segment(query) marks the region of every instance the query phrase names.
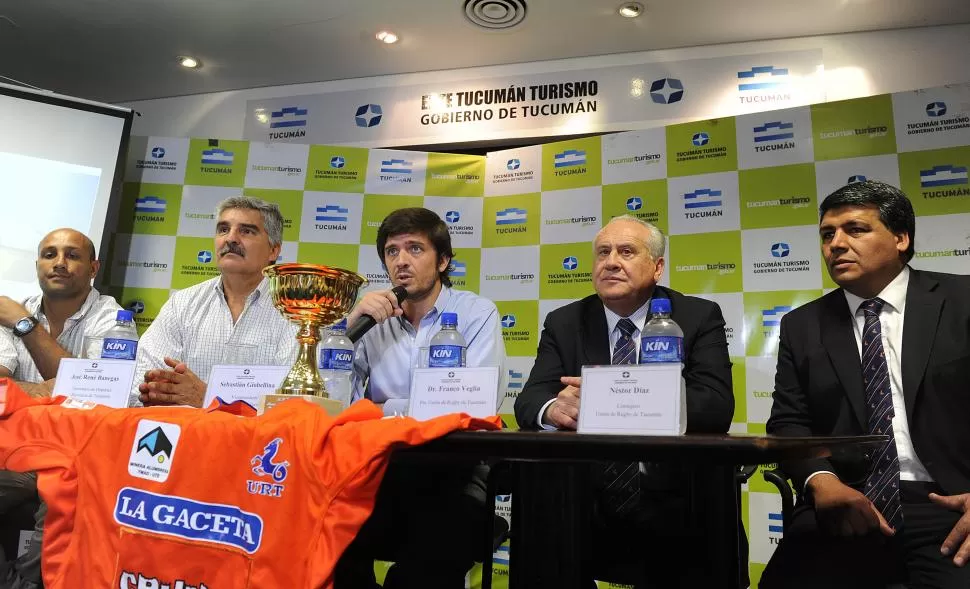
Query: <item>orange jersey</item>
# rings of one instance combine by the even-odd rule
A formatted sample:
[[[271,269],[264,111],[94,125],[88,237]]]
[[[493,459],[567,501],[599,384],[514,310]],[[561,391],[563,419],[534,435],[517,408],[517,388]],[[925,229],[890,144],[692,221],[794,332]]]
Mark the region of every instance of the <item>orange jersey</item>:
[[[370,513],[391,450],[398,446],[417,445],[459,429],[498,429],[498,418],[479,420],[459,413],[421,422],[408,418],[383,418],[382,410],[368,401],[358,402],[335,418],[308,402],[287,401],[254,418],[249,407],[238,403],[205,410],[175,407],[114,409],[64,399],[32,399],[8,379],[0,379],[0,469],[38,472],[38,491],[48,506],[42,555],[44,584],[49,589],[168,589],[315,588],[332,586],[334,565]]]

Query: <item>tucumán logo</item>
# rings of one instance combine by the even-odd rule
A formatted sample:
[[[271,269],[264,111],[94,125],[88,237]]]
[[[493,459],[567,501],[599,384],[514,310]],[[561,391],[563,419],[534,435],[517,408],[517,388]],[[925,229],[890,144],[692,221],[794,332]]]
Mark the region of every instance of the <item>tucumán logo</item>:
[[[780,258],[784,258],[790,256],[790,246],[786,243],[780,242],[772,245],[770,250],[773,257]]]
[[[638,196],[634,196],[627,199],[626,204],[627,210],[632,211],[637,211],[641,209],[643,205],[642,199]]]
[[[385,182],[408,183],[412,183],[412,170],[413,162],[407,161],[403,159],[391,159],[389,160],[382,160],[379,172],[379,179]]]
[[[327,204],[324,206],[318,206],[315,210],[315,228],[318,230],[331,230],[346,231],[349,218],[349,208],[334,204]]]
[[[562,264],[562,268],[568,271],[575,271],[578,267],[578,261],[576,257],[572,256],[568,256],[563,259]]]
[[[723,216],[722,203],[721,197],[723,192],[720,190],[704,188],[699,188],[692,192],[684,193],[684,199],[685,219],[697,219],[709,217],[719,217]]]
[[[947,107],[945,103],[941,101],[936,101],[927,104],[925,110],[927,116],[934,118],[940,117],[946,114],[947,110]]]
[[[461,235],[474,235],[476,229],[474,225],[467,224],[463,225],[458,224],[462,218],[460,212],[456,210],[450,210],[445,213],[444,217],[448,225],[448,231],[452,236]]]
[[[791,311],[793,307],[789,305],[780,305],[772,308],[762,310],[762,327],[767,330],[773,328],[780,327],[781,321],[785,314]]]
[[[495,216],[496,232],[500,234],[523,233],[527,232],[527,211],[523,209],[512,207],[497,211]]]
[[[294,138],[301,138],[306,136],[306,128],[308,125],[308,109],[297,106],[285,107],[278,111],[272,111],[270,119],[270,131],[268,135],[271,140],[287,139]]]
[[[857,174],[849,177],[847,181],[847,185],[856,183],[865,182],[867,181],[867,176],[859,174]]]
[[[507,314],[502,316],[501,320],[501,324],[503,329],[509,329],[515,327],[516,323],[516,318],[514,314]]]
[[[802,272],[807,272],[811,270],[811,260],[807,259],[795,259],[791,257],[792,250],[789,244],[784,242],[779,242],[771,245],[769,249],[771,256],[771,260],[757,261],[753,262],[752,267],[753,274],[786,274]]]
[[[554,174],[557,176],[563,176],[586,173],[586,152],[583,150],[574,150],[570,149],[559,153],[554,154]]]
[[[197,254],[197,261],[200,263],[207,264],[212,261],[212,252],[208,250],[200,250]]]
[[[375,127],[381,123],[383,114],[381,105],[377,104],[366,104],[358,107],[355,116],[355,123],[357,127],[366,128]]]
[[[136,199],[135,204],[135,220],[143,222],[161,222],[165,220],[164,215],[167,209],[167,201],[159,197],[147,195]]]
[[[684,86],[680,79],[672,78],[661,78],[652,82],[650,89],[650,96],[653,103],[666,105],[676,103],[682,100],[685,92]]]
[[[507,160],[505,167],[507,172],[501,173],[493,173],[491,177],[491,183],[496,184],[515,182],[528,181],[534,179],[534,171],[529,169],[522,169],[522,163],[520,159],[516,158],[512,158]]]
[[[346,162],[344,157],[339,155],[335,155],[330,160],[330,167],[334,169],[339,169],[344,168]]]
[[[691,141],[694,146],[701,147],[706,145],[710,142],[710,137],[708,133],[702,131],[694,134]]]
[[[168,160],[164,159],[167,152],[164,147],[156,145],[152,147],[149,153],[150,159],[136,159],[135,164],[136,169],[141,170],[147,169],[152,170],[176,171],[177,167],[177,163],[173,160]]]
[[[906,123],[906,132],[907,136],[938,133],[970,128],[970,115],[961,112],[947,118],[948,106],[944,101],[934,101],[926,104],[925,115]]]
[[[739,97],[740,104],[763,103],[773,103],[791,101],[791,95],[787,90],[789,83],[789,68],[778,68],[771,65],[755,66],[747,70],[737,72]]]
[[[920,182],[922,197],[928,199],[970,196],[970,191],[967,166],[948,165],[935,166],[927,170],[920,170]]]
[[[142,314],[145,310],[145,305],[143,301],[137,299],[130,302],[126,307],[126,309],[130,310],[136,315]]]
[[[754,145],[755,152],[766,152],[780,150],[786,150],[795,148],[794,134],[794,123],[789,121],[769,121],[760,126],[753,127]]]

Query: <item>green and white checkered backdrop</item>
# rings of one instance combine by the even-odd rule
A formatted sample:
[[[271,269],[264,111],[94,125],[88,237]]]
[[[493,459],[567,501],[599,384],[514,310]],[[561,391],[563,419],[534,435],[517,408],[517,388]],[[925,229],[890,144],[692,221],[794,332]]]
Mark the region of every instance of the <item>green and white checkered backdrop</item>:
[[[510,378],[502,413],[511,418],[512,402],[529,375],[545,314],[562,305],[591,293],[592,239],[606,220],[627,213],[657,224],[669,237],[664,285],[718,302],[724,313],[733,365],[736,411],[732,431],[761,433],[770,410],[779,320],[786,312],[834,287],[822,264],[817,233],[817,206],[823,197],[843,184],[868,178],[900,186],[913,201],[917,216],[915,268],[970,274],[970,85],[959,85],[696,122],[490,153],[487,157],[314,145],[272,144],[230,140],[142,137],[133,140],[108,279],[121,303],[136,310],[139,329],[147,328],[170,293],[218,274],[213,254],[214,207],[225,197],[244,193],[278,203],[285,218],[282,260],[328,264],[357,271],[371,280],[369,288],[387,288],[388,281],[375,250],[376,229],[387,213],[405,206],[426,206],[448,221],[456,254],[452,276],[456,288],[475,291],[495,301],[502,315]],[[780,536],[780,497],[756,474],[744,491],[744,518],[750,539],[752,579],[757,579]],[[508,569],[497,564],[499,587]]]

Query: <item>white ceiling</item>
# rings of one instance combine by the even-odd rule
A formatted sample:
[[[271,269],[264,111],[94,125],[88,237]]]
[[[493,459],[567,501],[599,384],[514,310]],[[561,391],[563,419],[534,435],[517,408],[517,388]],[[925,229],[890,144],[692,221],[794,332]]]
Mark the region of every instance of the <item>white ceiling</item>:
[[[483,31],[465,22],[462,0],[0,0],[0,75],[66,94],[113,102],[119,102],[254,87],[680,47],[862,31],[970,22],[970,0],[641,0],[647,10],[638,20],[618,17],[619,0],[528,0],[527,18],[516,28],[505,32]],[[205,63],[200,71],[185,70],[176,64],[175,55],[195,55]],[[401,42],[389,46],[376,42],[374,34],[385,27],[399,34]]]

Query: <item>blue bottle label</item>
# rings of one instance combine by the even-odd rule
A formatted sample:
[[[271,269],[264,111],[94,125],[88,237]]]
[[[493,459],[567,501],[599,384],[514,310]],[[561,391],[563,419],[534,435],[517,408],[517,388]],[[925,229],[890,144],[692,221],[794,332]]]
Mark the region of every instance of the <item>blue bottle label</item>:
[[[353,359],[354,355],[352,351],[341,349],[323,349],[320,356],[319,369],[351,371],[353,367]]]
[[[429,354],[429,367],[446,367],[450,368],[462,366],[462,356],[463,346],[457,345],[438,345],[430,347]]]
[[[649,363],[682,362],[682,338],[675,336],[646,336],[641,339],[640,358],[640,364]]]
[[[103,341],[101,357],[108,359],[136,360],[137,345],[137,341],[117,338],[105,338]]]

